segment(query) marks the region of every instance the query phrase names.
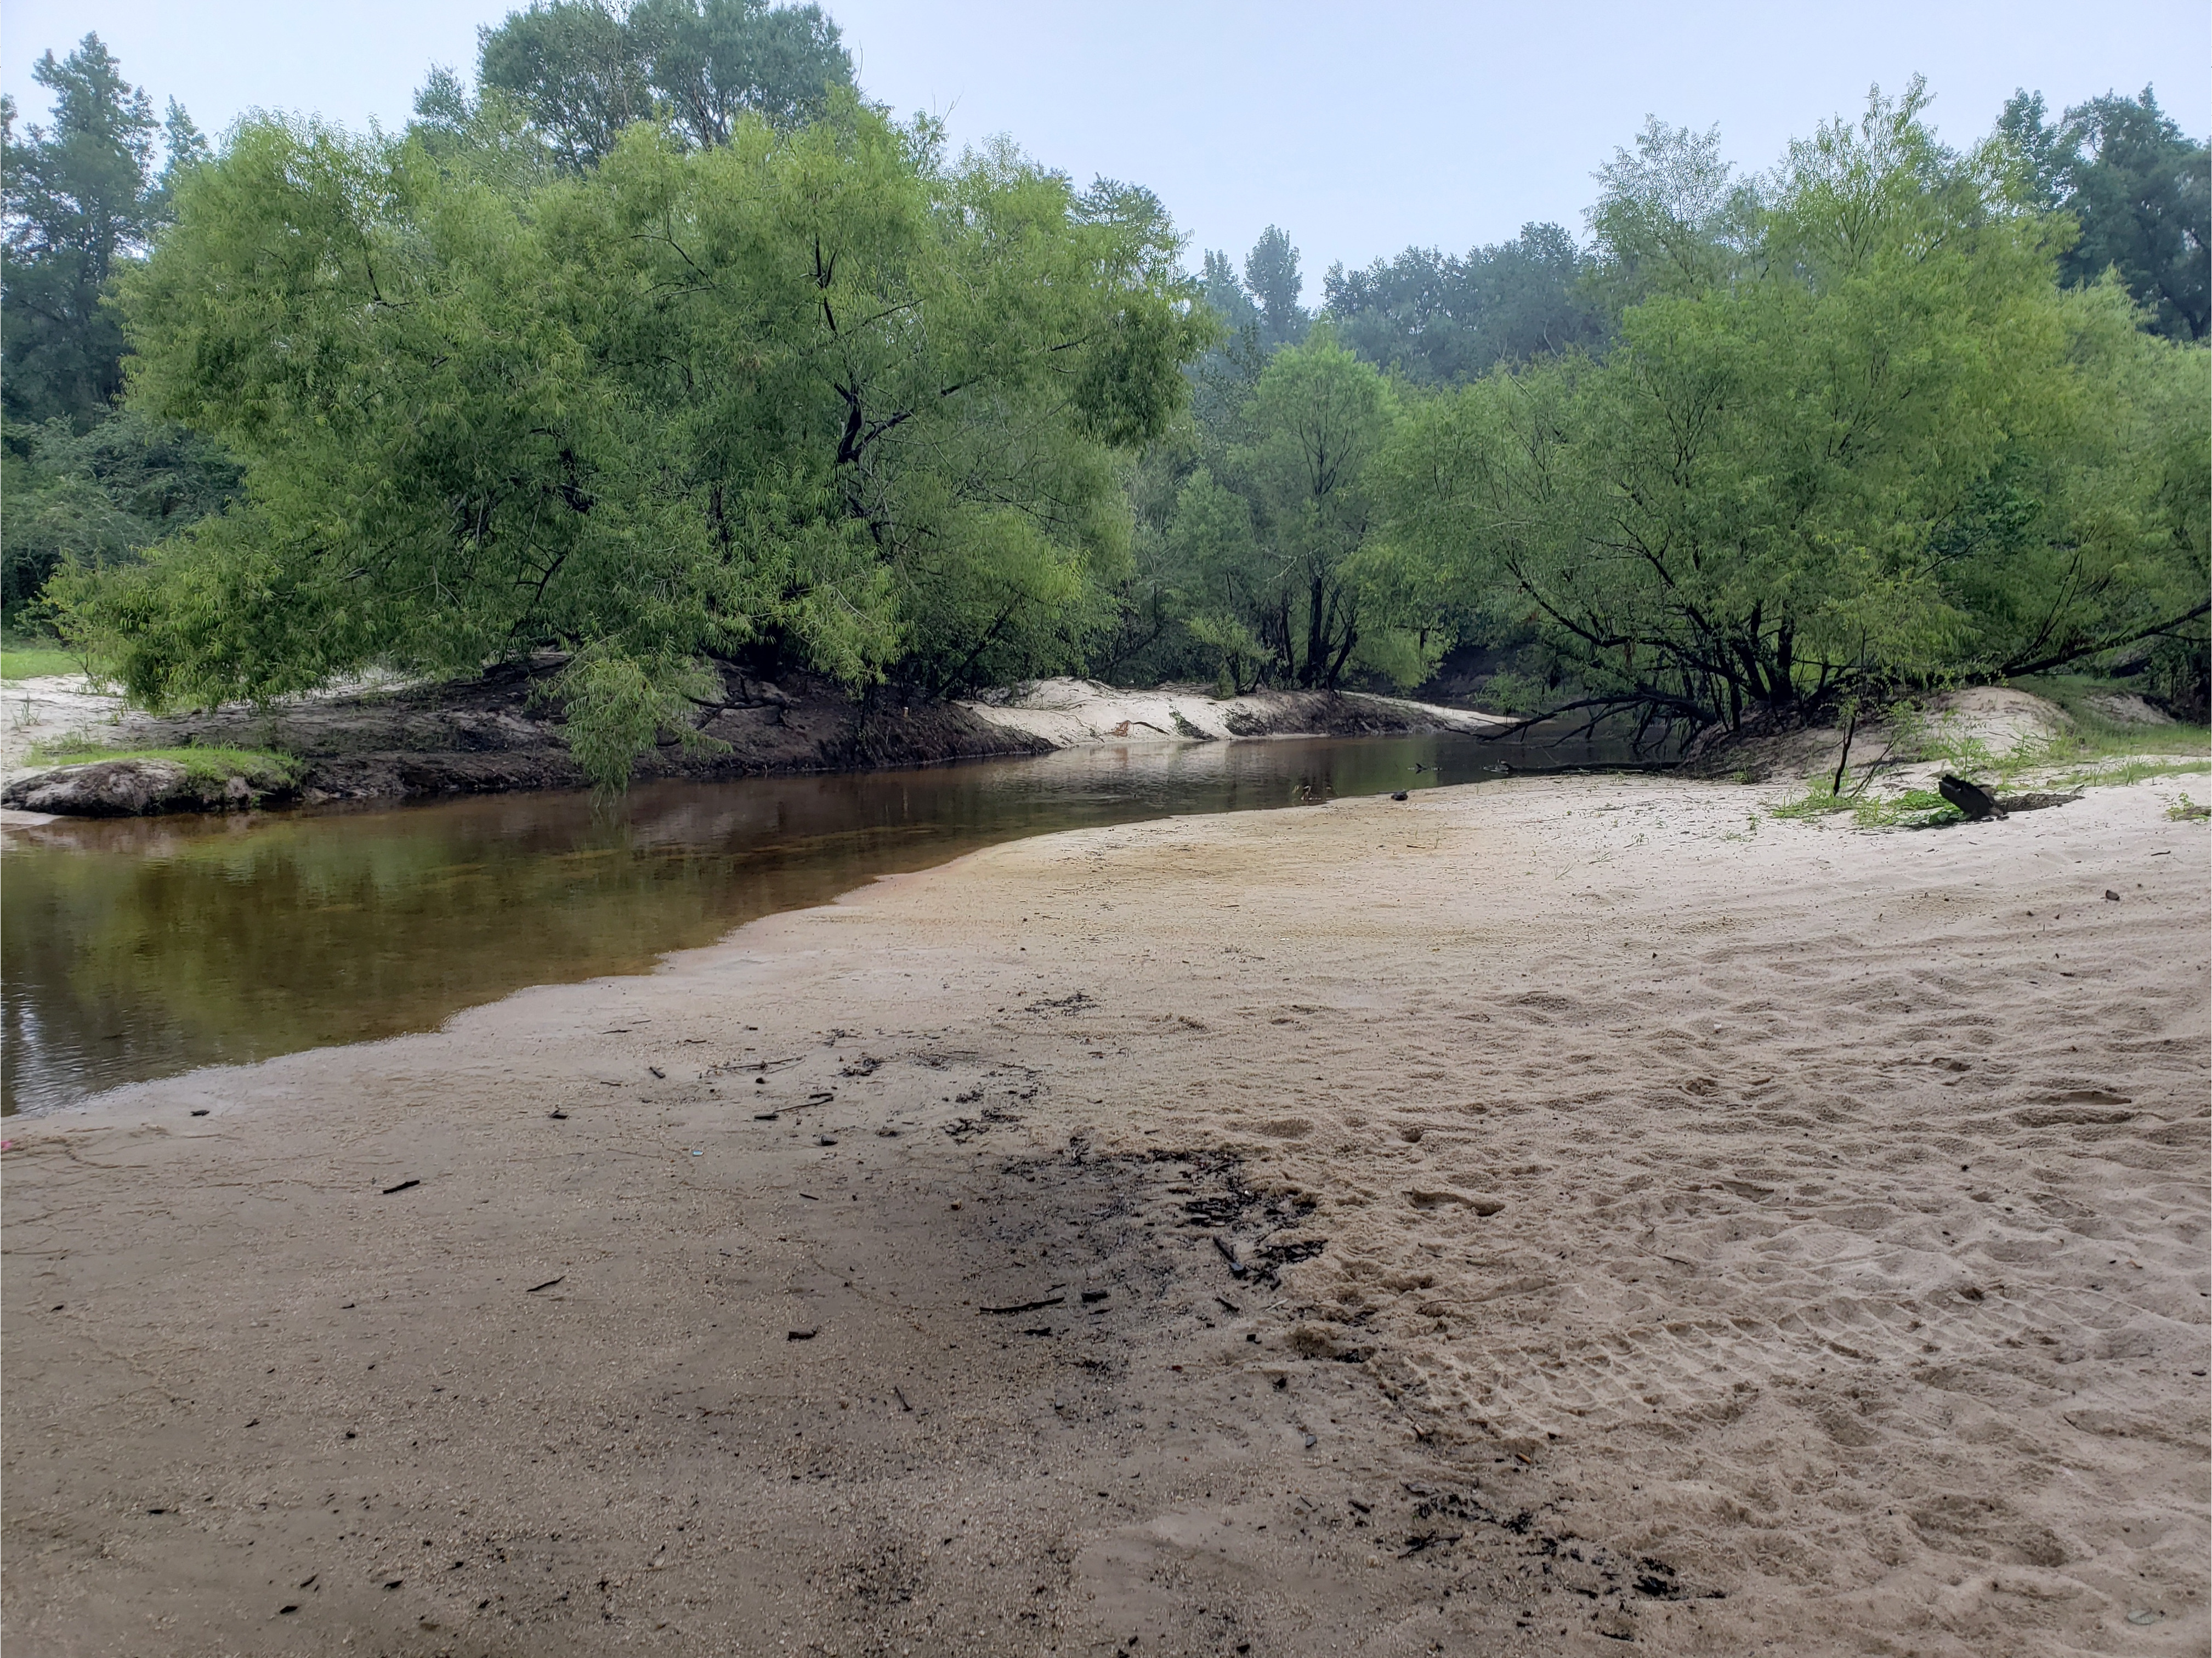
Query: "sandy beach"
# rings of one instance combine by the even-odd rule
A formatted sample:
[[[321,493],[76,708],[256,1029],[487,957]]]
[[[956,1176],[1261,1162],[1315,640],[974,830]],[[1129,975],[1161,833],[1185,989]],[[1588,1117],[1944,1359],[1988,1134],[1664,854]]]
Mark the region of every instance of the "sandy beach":
[[[2207,826],[2167,818],[2172,786],[2117,786],[2009,821],[1909,833],[1772,819],[1742,785],[1590,774],[1047,835],[752,925],[650,975],[527,991],[422,1035],[142,1085],[4,1130],[4,1641],[26,1654],[1494,1654],[2200,1655],[2209,1651]]]

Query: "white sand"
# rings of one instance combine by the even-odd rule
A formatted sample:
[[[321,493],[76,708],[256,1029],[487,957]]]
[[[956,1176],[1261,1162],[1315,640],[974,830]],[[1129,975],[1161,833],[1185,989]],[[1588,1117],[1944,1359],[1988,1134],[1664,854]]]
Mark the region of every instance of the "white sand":
[[[1741,786],[1590,776],[1080,832],[1018,843],[750,928],[647,977],[529,992],[428,1035],[144,1086],[6,1132],[5,1638],[19,1652],[1556,1653],[2203,1654],[2207,1649],[2208,835],[2141,785],[1997,824],[1883,835],[1759,819]],[[1266,1283],[1267,1249],[1327,1242]]]
[[[1260,690],[1233,697],[1218,697],[1201,687],[1124,689],[1083,679],[1057,677],[1029,682],[960,705],[983,719],[1066,748],[1107,744],[1218,740],[1244,736],[1306,734],[1340,728],[1346,714],[1367,714],[1382,727],[1479,733],[1504,727],[1512,722],[1498,715],[1364,693]]]
[[[37,768],[28,762],[28,750],[37,744],[58,745],[83,740],[95,744],[118,742],[115,727],[124,711],[120,697],[96,691],[82,676],[46,676],[0,684],[0,780]]]

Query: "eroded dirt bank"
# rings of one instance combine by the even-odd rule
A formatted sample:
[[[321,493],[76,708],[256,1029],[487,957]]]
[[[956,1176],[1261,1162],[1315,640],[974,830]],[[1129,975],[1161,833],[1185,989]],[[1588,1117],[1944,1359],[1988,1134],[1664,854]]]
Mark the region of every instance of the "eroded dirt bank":
[[[268,805],[583,787],[590,781],[571,756],[562,722],[544,696],[544,677],[517,668],[496,670],[474,683],[396,687],[298,699],[266,710],[240,705],[187,716],[158,718],[124,710],[118,698],[89,693],[80,681],[35,681],[7,689],[5,805],[14,808],[74,815],[121,816]],[[1265,691],[1218,701],[1201,689],[1121,691],[1089,681],[1042,680],[972,701],[927,697],[881,686],[856,700],[834,683],[797,674],[773,683],[730,671],[725,675],[726,706],[701,719],[702,744],[688,749],[672,738],[635,764],[635,780],[854,771],[1043,753],[1084,744],[1204,741],[1282,734],[1341,735],[1490,729],[1502,722],[1484,714],[1353,693]],[[180,768],[152,760],[47,769],[27,756],[33,744],[125,749],[222,748],[275,750],[299,760],[296,779],[241,778],[227,791],[221,776],[191,786]]]
[[[151,1084],[10,1129],[5,1228],[7,1638],[39,1653],[2193,1653],[2206,1649],[2207,842],[2142,785],[2005,823],[1883,836],[1750,818],[1739,787],[1595,776],[1082,832],[1016,843],[745,930],[652,976],[526,993],[426,1035]]]

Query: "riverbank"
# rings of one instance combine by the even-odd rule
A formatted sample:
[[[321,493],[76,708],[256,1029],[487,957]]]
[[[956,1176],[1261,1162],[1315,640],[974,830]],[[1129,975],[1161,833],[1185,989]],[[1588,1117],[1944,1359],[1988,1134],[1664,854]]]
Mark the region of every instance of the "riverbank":
[[[73,1102],[120,1085],[313,1048],[437,1029],[455,1013],[529,987],[649,970],[669,950],[707,945],[763,914],[824,903],[886,874],[915,872],[1009,839],[1121,822],[1281,807],[1305,799],[1387,793],[1505,775],[1492,746],[1472,737],[1424,736],[1074,745],[1051,755],[892,770],[643,784],[611,800],[580,791],[473,794],[435,801],[278,811],[107,819],[0,817],[6,903],[0,912],[0,1115]]]
[[[2203,1650],[2207,847],[2168,784],[2115,787],[2011,822],[1886,835],[1766,816],[1741,786],[1620,776],[1520,780],[1298,811],[1149,823],[1024,841],[746,928],[651,975],[524,993],[422,1035],[132,1088],[87,1108],[9,1125],[5,1633],[43,1652],[224,1651],[823,1650],[851,1653],[1573,1651],[2017,1653]]]
[[[562,723],[538,697],[540,682],[521,670],[498,670],[471,684],[362,686],[258,709],[242,705],[165,719],[134,713],[79,680],[27,680],[0,689],[0,800],[11,809],[67,815],[130,816],[348,800],[390,800],[586,786],[588,780],[569,754]],[[921,698],[881,689],[856,701],[834,683],[800,675],[773,683],[731,675],[724,689],[729,703],[700,728],[707,744],[688,751],[672,741],[636,762],[633,781],[862,771],[1036,754],[1100,743],[1199,742],[1265,736],[1484,732],[1505,723],[1492,716],[1359,693],[1261,691],[1220,700],[1200,687],[1133,692],[1068,678],[1034,682],[971,701]],[[208,749],[267,757],[210,778],[188,762]],[[106,750],[141,757],[107,760]]]

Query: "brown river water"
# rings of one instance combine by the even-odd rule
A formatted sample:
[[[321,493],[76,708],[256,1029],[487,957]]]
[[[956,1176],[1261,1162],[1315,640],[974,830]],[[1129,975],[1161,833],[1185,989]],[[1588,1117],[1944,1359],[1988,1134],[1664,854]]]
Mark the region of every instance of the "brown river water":
[[[1532,748],[1431,734],[1406,738],[1303,738],[1066,750],[1048,756],[902,771],[647,785],[611,804],[573,793],[474,797],[422,805],[105,822],[65,821],[8,830],[0,872],[0,1112],[53,1108],[131,1081],[436,1027],[453,1013],[532,985],[648,970],[665,952],[707,944],[757,916],[822,902],[884,874],[918,870],[1009,839],[1078,827],[1482,780],[1516,768],[1598,763],[1620,756],[1584,747]]]

